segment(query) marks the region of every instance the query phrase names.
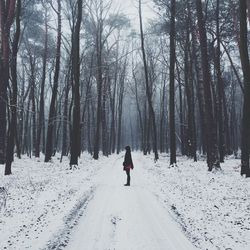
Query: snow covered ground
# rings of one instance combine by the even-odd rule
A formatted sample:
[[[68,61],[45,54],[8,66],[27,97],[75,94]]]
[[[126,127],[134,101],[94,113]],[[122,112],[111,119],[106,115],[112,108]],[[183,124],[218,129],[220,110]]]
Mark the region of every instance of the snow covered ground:
[[[140,153],[132,153],[135,167],[131,174],[131,187],[123,187],[126,180],[125,174],[122,170],[123,155],[113,155],[107,158],[103,157],[98,161],[93,160],[88,154],[82,155],[78,169],[69,170],[67,158],[61,165],[58,159],[54,157],[54,163],[46,164],[35,159],[26,158],[15,161],[12,176],[3,176],[3,166],[0,166],[0,187],[5,187],[6,193],[0,190],[0,249],[63,249],[134,250],[155,250],[162,249],[175,250],[203,249],[231,249],[235,250],[250,249],[250,180],[241,178],[239,174],[239,160],[230,159],[222,165],[223,171],[216,173],[208,173],[205,162],[194,163],[183,157],[178,159],[178,167],[169,168],[169,158],[162,154],[158,163],[153,163],[153,156],[144,156]],[[2,204],[6,197],[6,207]]]
[[[95,161],[85,153],[80,161],[80,169],[68,170],[68,158],[61,165],[58,158],[54,158],[54,163],[44,163],[42,157],[41,160],[25,158],[21,160],[16,159],[14,163],[11,176],[3,176],[4,168],[0,165],[1,174],[0,179],[0,187],[4,186],[7,192],[6,203],[6,207],[2,207],[0,214],[0,249],[42,249],[46,244],[52,246],[56,240],[56,244],[63,245],[68,237],[67,235],[81,215],[85,207],[93,195],[94,187],[92,179],[102,165],[106,163],[109,159],[103,158],[99,162]],[[4,198],[3,192],[0,196],[0,205]]]
[[[117,160],[106,166],[102,171],[97,182],[97,186],[94,198],[87,208],[85,214],[79,224],[73,230],[71,239],[66,249],[73,250],[112,250],[166,250],[191,250],[195,249],[185,236],[172,218],[168,214],[167,210],[162,207],[153,194],[151,184],[148,180],[142,163],[140,154],[135,154],[133,159],[135,167],[131,174],[132,178],[130,187],[122,186],[126,179],[126,175],[122,170],[122,160]]]
[[[236,250],[250,250],[250,179],[245,179],[240,176],[240,160],[230,159],[226,160],[226,163],[221,164],[222,172],[207,172],[206,162],[202,161],[195,163],[191,160],[184,158],[178,158],[178,167],[169,167],[169,157],[161,155],[160,160],[155,164],[151,163],[153,160],[153,156],[147,156],[142,159],[144,168],[148,174],[148,177],[152,183],[152,190],[162,204],[165,203],[165,207],[169,210],[175,220],[178,221],[187,236],[197,248],[211,250],[215,249]]]

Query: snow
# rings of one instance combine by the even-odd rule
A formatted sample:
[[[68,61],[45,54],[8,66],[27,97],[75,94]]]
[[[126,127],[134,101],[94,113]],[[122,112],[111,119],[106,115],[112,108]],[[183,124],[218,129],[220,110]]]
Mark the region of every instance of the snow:
[[[91,180],[93,176],[100,167],[103,162],[108,161],[105,159],[101,162],[95,162],[89,155],[84,154],[80,162],[81,168],[69,171],[67,158],[61,165],[59,159],[55,157],[53,163],[45,163],[40,159],[33,159],[25,158],[20,160],[16,159],[13,165],[13,175],[9,176],[3,176],[3,166],[1,166],[0,186],[5,188],[7,192],[6,203],[6,207],[2,207],[0,214],[0,249],[41,249],[51,238],[54,233],[61,230],[66,231],[67,227],[74,223],[75,215],[71,218],[68,217],[74,211],[75,207],[85,200],[86,197],[90,198],[94,188],[93,184]],[[0,195],[0,204],[4,197]]]
[[[217,249],[233,249],[238,250],[243,249],[250,250],[250,180],[240,176],[240,160],[228,159],[222,165],[222,171],[214,172],[207,172],[206,162],[202,161],[195,163],[193,161],[183,157],[178,159],[178,167],[169,168],[169,157],[162,155],[159,161],[155,164],[149,162],[153,160],[152,156],[143,157],[144,166],[149,174],[150,181],[153,183],[154,190],[153,191],[160,202],[164,203],[166,208],[170,209],[170,212],[177,222],[178,221],[186,235],[193,243],[197,248],[210,250]]]
[[[125,173],[121,174],[122,166],[122,161],[118,161],[112,162],[102,170],[100,177],[97,181],[97,186],[95,196],[87,208],[84,216],[78,226],[73,230],[73,234],[68,246],[66,249],[83,249],[88,250],[101,249],[105,250],[109,249],[150,250],[154,249],[183,250],[195,249],[178,227],[174,221],[168,214],[167,210],[165,210],[157,200],[151,191],[151,186],[148,182],[141,163],[141,155],[135,154],[134,162],[135,168],[131,173],[131,181],[132,185],[129,187],[122,186],[126,179]]]
[[[69,160],[65,158],[63,162],[59,164],[59,158],[54,157],[52,163],[45,163],[41,159],[30,158],[16,159],[13,165],[13,176],[4,176],[3,166],[0,166],[0,187],[6,188],[0,190],[0,249],[83,249],[142,250],[174,249],[178,250],[201,249],[231,249],[235,250],[250,249],[250,180],[240,177],[240,160],[228,159],[222,166],[223,171],[211,173],[207,171],[206,163],[202,161],[195,163],[184,157],[179,157],[177,167],[169,167],[169,159],[166,155],[162,155],[156,164],[153,160],[153,155],[145,156],[138,152],[132,152],[135,167],[131,174],[131,187],[125,187],[126,175],[122,170],[122,165],[124,153],[107,157],[102,157],[97,161],[93,160],[90,155],[84,153],[81,158],[77,169],[69,170],[68,165]]]

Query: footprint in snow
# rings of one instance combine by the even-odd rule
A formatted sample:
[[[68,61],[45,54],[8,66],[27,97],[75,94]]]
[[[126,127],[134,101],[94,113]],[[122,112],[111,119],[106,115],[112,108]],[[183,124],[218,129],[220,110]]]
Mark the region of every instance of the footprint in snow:
[[[111,219],[111,223],[116,226],[118,221],[122,220],[122,219],[116,216],[113,216]]]

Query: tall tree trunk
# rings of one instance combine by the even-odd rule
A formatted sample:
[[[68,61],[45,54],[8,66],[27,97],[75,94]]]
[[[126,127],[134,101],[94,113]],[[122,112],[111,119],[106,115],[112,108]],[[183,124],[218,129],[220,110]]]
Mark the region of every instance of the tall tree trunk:
[[[109,147],[110,149],[110,153],[114,153],[115,152],[116,140],[116,135],[115,118],[115,113],[116,97],[116,93],[117,81],[115,76],[113,91],[111,91],[110,84],[109,85],[110,99],[111,117],[110,134],[110,143]]]
[[[145,50],[144,43],[144,36],[142,22],[142,21],[141,0],[139,0],[139,12],[140,30],[141,48],[142,52],[144,69],[145,80],[146,88],[146,92],[148,103],[149,109],[149,113],[152,120],[153,134],[153,144],[154,156],[154,160],[157,161],[159,159],[157,145],[157,128],[156,123],[155,114],[152,101],[152,91],[150,91],[149,81],[148,72],[148,67],[147,63]]]
[[[123,107],[124,89],[124,76],[121,76],[120,80],[119,81],[120,88],[119,91],[118,109],[118,117],[117,134],[117,154],[119,154],[121,149],[121,145],[122,129],[122,115]],[[122,71],[121,73],[122,75],[126,73]],[[126,67],[126,66],[127,65],[123,66]]]
[[[180,75],[180,71],[178,67],[178,65],[176,65],[177,73],[177,78],[179,93],[179,113],[180,127],[179,125],[180,133],[180,140],[181,154],[183,155],[187,154],[186,136],[186,131],[187,129],[185,127],[184,120],[185,108],[183,111],[183,100],[185,101],[185,99],[183,99],[182,91],[182,83]]]
[[[70,88],[70,73],[71,71],[70,66],[65,80],[65,87],[63,112],[63,120],[62,137],[63,135],[62,143],[62,147],[61,160],[62,162],[62,157],[67,155],[68,149],[69,140],[68,139],[68,102],[69,102],[68,97],[69,92]]]
[[[166,80],[164,77],[163,81],[163,85],[162,94],[161,103],[160,120],[160,152],[163,153],[164,151],[164,123],[165,117],[164,119],[165,115],[165,100],[166,84]]]
[[[176,164],[176,147],[175,126],[175,85],[174,87],[175,79],[175,14],[176,10],[175,3],[176,5],[175,0],[171,0],[171,10],[170,31],[170,70],[169,72],[170,76],[170,81],[169,88],[170,86],[169,93],[169,119],[170,139],[170,165],[172,165]]]
[[[188,145],[190,156],[194,159],[195,163],[197,160],[196,149],[197,145],[196,140],[196,133],[195,112],[194,94],[193,75],[193,66],[192,55],[190,47],[190,37],[191,17],[190,8],[190,4],[188,1],[188,15],[187,19],[186,36],[184,57],[185,77],[185,84],[187,101],[188,111]]]
[[[247,29],[246,0],[239,0],[240,20],[240,56],[243,74],[244,80],[244,91],[243,114],[242,121],[241,144],[241,175],[246,175],[246,177],[250,177],[249,155],[250,151],[250,69],[248,49],[247,37],[248,29]]]
[[[29,58],[30,62],[30,72],[31,70],[30,77],[30,95],[32,108],[32,154],[35,155],[36,137],[36,109],[35,92],[35,86],[36,88],[35,79],[35,66],[36,62],[35,55],[33,58],[30,52]]]
[[[194,109],[192,106],[192,94],[190,74],[190,70],[189,51],[189,31],[187,26],[186,43],[185,45],[184,60],[185,88],[186,97],[187,103],[187,118],[188,122],[187,131],[187,155],[190,157],[194,157],[193,152],[193,135],[194,131],[193,124]]]
[[[5,164],[6,136],[6,111],[8,99],[7,98],[7,88],[9,84],[9,57],[10,52],[9,43],[10,29],[14,19],[15,14],[15,10],[16,0],[12,0],[4,1],[6,0],[1,0],[0,3],[0,61],[0,164]]]
[[[101,115],[102,95],[103,82],[102,75],[102,37],[103,29],[102,10],[102,0],[101,1],[101,11],[100,9],[101,15],[100,19],[98,22],[98,28],[96,36],[96,45],[97,65],[97,95],[98,93],[97,102],[97,108],[96,123],[96,127],[94,143],[94,149],[93,158],[97,160],[99,158],[100,140],[101,119]]]
[[[137,109],[139,120],[140,133],[141,137],[140,136],[141,144],[141,149],[142,151],[145,147],[144,142],[145,144],[144,139],[144,130],[142,116],[139,102],[138,93],[138,88],[137,84],[138,85],[136,77],[134,71],[132,72],[135,84],[135,91],[136,103]]]
[[[47,62],[48,44],[48,23],[47,18],[48,20],[47,13],[47,8],[45,8],[46,13],[45,14],[45,40],[44,45],[43,64],[42,74],[41,87],[40,99],[39,110],[39,117],[37,133],[35,155],[35,157],[39,157],[40,155],[40,144],[41,140],[42,128],[44,124],[44,92],[46,76],[46,66]]]
[[[12,47],[11,64],[10,62],[11,67],[12,85],[12,95],[10,103],[11,105],[11,119],[8,134],[6,158],[5,175],[7,175],[11,174],[11,165],[14,159],[14,145],[15,140],[18,141],[17,136],[17,59],[18,47],[20,35],[20,20],[21,4],[21,0],[17,0],[16,17],[16,31],[15,31],[13,43]]]
[[[110,150],[113,154],[115,152],[116,144],[116,126],[115,117],[116,111],[115,113],[116,101],[117,88],[118,70],[118,65],[119,67],[118,61],[119,43],[119,39],[116,46],[116,56],[115,73],[113,86],[113,90],[111,92],[111,87],[109,83],[109,87],[110,99],[111,117],[110,136]]]
[[[80,155],[81,148],[80,143],[80,137],[81,139],[80,132],[80,90],[79,92],[80,86],[80,62],[79,55],[80,47],[79,49],[80,37],[80,32],[82,17],[82,0],[78,0],[77,2],[78,6],[77,11],[77,19],[74,31],[73,42],[73,49],[72,68],[73,72],[74,90],[74,96],[73,117],[72,133],[71,138],[72,136],[71,151],[70,166],[74,165],[78,165],[78,158]]]
[[[23,145],[23,153],[27,153],[28,156],[29,148],[28,150],[29,138],[29,127],[30,113],[30,109],[29,111],[30,107],[31,99],[31,95],[29,94],[27,106],[27,110],[25,119],[24,128]]]
[[[204,90],[205,108],[205,128],[207,147],[207,158],[208,170],[211,172],[213,168],[220,169],[220,163],[218,157],[218,149],[216,133],[216,126],[215,119],[213,111],[212,99],[211,88],[211,76],[210,69],[208,61],[207,42],[207,38],[204,20],[201,0],[196,0],[196,5],[198,21],[198,26],[200,38],[201,52],[202,67],[203,77]]]
[[[204,87],[202,76],[200,61],[199,62],[200,55],[198,49],[197,39],[194,31],[194,27],[193,26],[191,31],[192,35],[192,55],[194,68],[196,79],[195,85],[199,107],[200,133],[200,147],[199,147],[203,154],[205,154],[206,150],[206,145],[205,126],[205,109],[204,92],[203,85]]]
[[[62,150],[61,159],[62,161],[62,157],[67,155],[68,150],[69,146],[68,134],[69,128],[68,130],[69,125],[68,114],[68,110],[69,96],[68,98],[70,87],[70,76],[71,68],[69,65],[69,69],[65,78],[65,88],[64,93],[63,112],[63,120],[62,137],[63,135],[62,144]],[[71,60],[70,61],[71,63]]]
[[[103,91],[102,104],[102,110],[101,114],[102,124],[102,151],[104,156],[108,156],[108,133],[107,128],[106,113],[106,108],[107,90],[108,81],[108,73],[107,71],[104,81]]]
[[[219,156],[220,162],[224,162],[225,148],[225,133],[224,129],[223,108],[223,95],[224,87],[223,80],[221,76],[220,53],[221,55],[220,46],[220,28],[219,24],[220,24],[219,14],[220,0],[217,0],[216,5],[216,33],[217,43],[215,59],[215,63],[217,82],[217,90],[218,98],[217,103],[218,101],[217,114],[218,129],[219,149]]]
[[[24,65],[22,68],[22,72],[21,89],[21,94],[19,103],[20,109],[20,111],[18,121],[19,121],[18,126],[18,132],[20,147],[20,154],[24,154],[23,140],[23,136],[24,118],[25,118],[24,113],[24,105],[25,99],[24,94],[25,82]]]
[[[92,135],[91,124],[91,118],[90,105],[91,103],[90,98],[88,98],[87,103],[87,112],[88,116],[87,129],[87,133],[88,147],[88,151],[92,156],[92,145],[91,141],[92,143],[91,139]]]
[[[87,136],[86,137],[85,128],[85,116],[87,108],[88,102],[88,98],[90,98],[90,93],[92,85],[91,80],[92,75],[93,61],[94,53],[91,54],[91,59],[89,67],[90,69],[89,76],[87,82],[85,97],[82,113],[81,122],[81,137],[83,142]],[[81,149],[82,150],[84,150],[84,146],[82,142]]]
[[[56,57],[56,61],[54,79],[53,87],[52,92],[52,96],[50,106],[48,124],[46,142],[45,162],[46,162],[50,161],[53,153],[54,142],[53,141],[53,135],[55,115],[56,112],[55,107],[57,95],[59,76],[60,68],[60,64],[61,44],[61,0],[57,0],[58,7],[57,12],[57,20],[58,24],[57,33],[57,42]]]

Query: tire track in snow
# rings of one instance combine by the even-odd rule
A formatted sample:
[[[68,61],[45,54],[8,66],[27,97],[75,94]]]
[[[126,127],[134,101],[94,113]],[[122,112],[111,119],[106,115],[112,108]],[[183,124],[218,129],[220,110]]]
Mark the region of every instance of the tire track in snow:
[[[70,236],[70,234],[73,228],[78,224],[79,220],[83,214],[89,202],[93,199],[95,190],[95,187],[92,186],[90,189],[83,194],[82,199],[77,202],[68,215],[64,219],[64,224],[63,228],[53,235],[53,238],[49,241],[44,249],[44,250],[48,250],[57,249],[57,250],[64,249],[66,245],[67,246]]]
[[[168,213],[162,206],[155,197],[150,187],[152,183],[148,182],[147,176],[143,176],[144,172],[143,167],[142,156],[138,154],[133,154],[135,167],[131,174],[131,187],[123,187],[126,176],[122,169],[122,159],[118,166],[117,162],[121,157],[103,166],[103,170],[100,173],[95,194],[92,200],[89,204],[86,210],[85,215],[74,230],[75,230],[66,249],[73,250],[131,250],[177,250],[191,250],[195,249],[184,235]]]

